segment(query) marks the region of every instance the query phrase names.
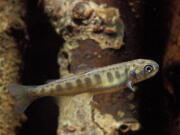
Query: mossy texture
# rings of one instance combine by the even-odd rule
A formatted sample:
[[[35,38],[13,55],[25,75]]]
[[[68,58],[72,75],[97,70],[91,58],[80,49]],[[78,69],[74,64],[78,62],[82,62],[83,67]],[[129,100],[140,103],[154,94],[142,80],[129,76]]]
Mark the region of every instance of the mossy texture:
[[[20,78],[20,74],[19,73],[22,62],[19,50],[18,44],[13,36],[12,31],[15,30],[23,28],[24,26],[23,22],[20,17],[23,13],[23,10],[20,10],[21,6],[22,5],[15,0],[1,0],[0,3],[0,135],[15,135],[16,127],[20,126],[20,121],[25,119],[25,116],[21,114],[21,115],[17,114],[14,110],[15,99],[14,101],[14,99],[8,91],[8,85],[14,83],[19,83]]]
[[[14,107],[13,106],[15,103],[15,101],[8,91],[8,85],[13,83],[17,83],[19,80],[19,76],[20,78],[19,72],[21,61],[21,57],[19,56],[19,52],[17,48],[16,49],[16,44],[13,39],[8,36],[4,34],[0,33],[1,34],[0,37],[0,135],[14,135],[15,133],[15,128],[18,126],[20,126],[20,121],[25,118],[23,115],[19,115],[14,111]]]

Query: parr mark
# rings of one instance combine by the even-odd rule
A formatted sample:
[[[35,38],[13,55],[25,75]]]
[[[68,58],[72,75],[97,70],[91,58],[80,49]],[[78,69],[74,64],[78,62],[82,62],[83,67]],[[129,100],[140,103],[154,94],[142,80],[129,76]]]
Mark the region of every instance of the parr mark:
[[[94,77],[96,81],[97,85],[98,84],[102,83],[101,76],[99,74],[95,74]]]
[[[111,72],[107,72],[107,77],[109,82],[112,82],[114,80],[113,76]]]

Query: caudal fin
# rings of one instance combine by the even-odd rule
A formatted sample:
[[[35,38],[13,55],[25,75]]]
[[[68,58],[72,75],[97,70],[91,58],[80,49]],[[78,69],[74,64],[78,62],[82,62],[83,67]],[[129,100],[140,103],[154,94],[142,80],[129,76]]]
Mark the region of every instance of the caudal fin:
[[[17,112],[18,113],[23,113],[28,106],[29,106],[32,101],[32,98],[31,100],[28,94],[28,89],[33,88],[30,86],[25,86],[17,84],[12,84],[8,86],[8,89],[10,93],[14,96],[16,100],[15,109]]]

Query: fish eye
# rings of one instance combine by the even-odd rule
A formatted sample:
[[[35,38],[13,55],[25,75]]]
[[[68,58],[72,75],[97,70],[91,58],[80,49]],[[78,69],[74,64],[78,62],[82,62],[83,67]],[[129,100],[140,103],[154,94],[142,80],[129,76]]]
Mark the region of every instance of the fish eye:
[[[144,71],[147,73],[149,73],[153,71],[154,70],[152,65],[147,65],[144,67]]]

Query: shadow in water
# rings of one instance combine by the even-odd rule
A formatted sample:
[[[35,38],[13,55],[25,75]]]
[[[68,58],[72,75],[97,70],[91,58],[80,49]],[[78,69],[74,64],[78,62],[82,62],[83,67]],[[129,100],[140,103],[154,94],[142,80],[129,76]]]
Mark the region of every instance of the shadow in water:
[[[22,78],[23,85],[37,85],[45,83],[48,80],[59,78],[59,71],[57,61],[57,55],[63,41],[61,37],[57,35],[54,29],[50,23],[48,18],[44,12],[43,4],[38,5],[38,0],[28,0],[26,4],[27,13],[25,19],[29,36],[30,37],[30,41],[26,50],[24,54],[24,66]],[[58,108],[54,101],[53,97],[45,97],[34,101],[26,111],[28,119],[23,125],[19,133],[21,135],[56,135],[57,124]]]

